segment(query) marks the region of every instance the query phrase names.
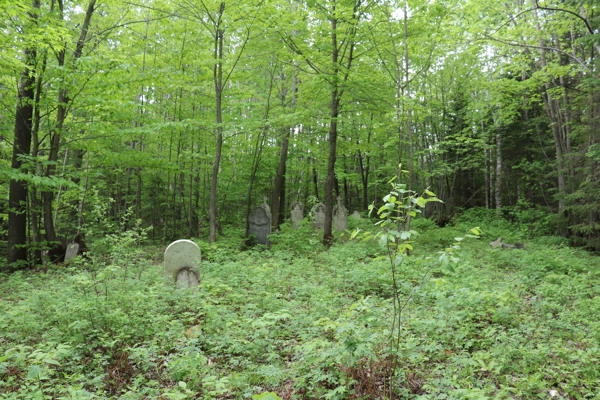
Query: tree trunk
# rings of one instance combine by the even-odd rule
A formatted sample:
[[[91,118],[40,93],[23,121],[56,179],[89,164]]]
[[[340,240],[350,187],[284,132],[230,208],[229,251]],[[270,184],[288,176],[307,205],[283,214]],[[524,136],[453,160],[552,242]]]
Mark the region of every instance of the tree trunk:
[[[34,165],[33,174],[40,176],[43,174],[43,169],[37,158],[39,154],[39,139],[38,135],[40,122],[41,118],[39,105],[41,96],[43,79],[47,62],[47,51],[43,57],[41,72],[39,72],[36,83],[35,96],[35,103],[34,122],[32,132],[32,149],[31,154],[34,161]],[[41,265],[43,261],[42,258],[42,239],[40,227],[40,217],[42,214],[42,204],[38,196],[36,185],[32,185],[31,191],[31,208],[30,210],[32,234],[34,243],[34,253],[32,263],[34,265]]]
[[[284,183],[286,168],[286,163],[288,152],[288,147],[290,130],[288,127],[281,144],[280,153],[280,159],[277,171],[276,173],[275,186],[273,193],[272,204],[272,226],[274,230],[278,229],[281,222],[279,220],[280,204],[279,197],[284,189]]]
[[[24,53],[26,66],[21,74],[16,110],[14,138],[11,167],[14,172],[19,171],[23,162],[19,156],[28,156],[30,153],[34,97],[35,75],[34,71],[37,53],[35,47],[25,49]],[[27,236],[27,206],[28,186],[26,181],[11,179],[9,187],[8,232],[8,249],[7,262],[11,268],[10,264],[17,262],[25,262],[27,258],[27,250],[26,246]],[[32,0],[32,8],[40,9],[40,0]],[[37,20],[38,14],[29,14],[32,19]]]
[[[363,191],[363,210],[366,211],[368,210],[368,183],[370,164],[370,156],[366,155],[366,166],[364,165],[363,160],[363,156],[359,150],[357,150],[358,155],[359,167],[360,172]],[[370,145],[372,129],[372,124],[373,123],[369,124],[367,142]],[[370,116],[372,122],[373,118],[372,112]],[[359,144],[358,140],[356,144]]]
[[[563,160],[563,152],[561,136],[559,130],[559,120],[555,108],[554,101],[549,95],[550,85],[546,82],[544,86],[545,88],[545,92],[541,94],[546,112],[552,122],[551,127],[555,143],[557,164],[558,186],[558,213],[562,215],[564,210],[564,194],[565,184]],[[536,23],[536,30],[541,33],[541,27],[538,19],[537,10],[537,4],[536,0],[531,0],[532,8],[534,9],[533,16]],[[541,61],[543,66],[547,66],[545,49],[540,50]],[[540,39],[540,46],[544,47],[545,44],[543,39]]]
[[[495,194],[496,210],[500,210],[502,206],[501,186],[502,166],[501,138],[501,134],[497,132],[496,137],[496,175],[495,190]]]
[[[217,230],[216,223],[217,183],[221,155],[223,139],[222,122],[222,115],[223,65],[223,40],[224,32],[219,26],[216,31],[215,40],[214,57],[216,62],[213,71],[213,76],[215,88],[216,110],[216,143],[215,158],[212,170],[211,183],[211,192],[209,204],[209,221],[210,227],[209,242],[215,242]],[[221,10],[225,9],[223,1],[221,4]]]
[[[67,113],[67,106],[70,100],[67,89],[60,89],[59,92],[56,121],[56,125],[50,141],[50,149],[48,157],[49,164],[46,170],[46,176],[49,177],[54,174],[55,164],[58,159],[58,154],[60,146],[60,135]],[[57,237],[53,218],[53,191],[43,191],[44,228],[45,227],[46,240],[51,243],[50,256],[52,262],[59,260],[64,256],[64,250]],[[80,31],[80,35],[73,53],[73,72],[76,67],[76,61],[81,57],[87,34],[93,13],[96,0],[89,0],[87,9],[83,24]],[[65,48],[58,53],[58,65],[63,68],[65,59]],[[61,22],[64,18],[64,12],[63,1],[58,1]]]
[[[413,144],[412,125],[412,110],[409,105],[407,112],[406,130],[408,141],[407,160],[408,158],[408,190],[412,190],[412,184],[414,175],[412,157]],[[404,50],[405,72],[405,91],[407,94],[408,99],[410,99],[409,84],[409,73],[408,50],[408,13],[407,0],[404,3]]]
[[[337,77],[339,68],[338,65],[337,28],[337,20],[335,17],[331,19],[332,33],[332,63],[334,67],[333,73],[334,77],[332,82],[331,95],[331,114],[329,138],[329,149],[327,175],[324,194],[325,202],[325,208],[324,231],[323,242],[326,246],[330,246],[333,240],[332,229],[333,205],[333,190],[335,175],[336,147],[337,143],[337,126],[339,99]],[[335,3],[332,8],[335,16]]]

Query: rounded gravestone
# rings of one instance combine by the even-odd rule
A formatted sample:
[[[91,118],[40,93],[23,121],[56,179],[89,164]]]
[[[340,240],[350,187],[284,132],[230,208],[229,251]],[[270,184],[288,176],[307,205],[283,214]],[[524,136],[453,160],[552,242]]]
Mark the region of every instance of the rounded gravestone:
[[[164,255],[164,265],[165,285],[171,285],[175,284],[179,287],[193,287],[198,285],[200,269],[198,264],[201,260],[201,252],[199,247],[193,242],[189,240],[183,239],[171,243],[167,248]]]
[[[321,203],[319,203],[312,207],[311,213],[313,218],[313,228],[318,229],[324,229],[325,213],[325,204]]]
[[[362,219],[361,215],[359,211],[354,211],[351,216],[356,219]]]

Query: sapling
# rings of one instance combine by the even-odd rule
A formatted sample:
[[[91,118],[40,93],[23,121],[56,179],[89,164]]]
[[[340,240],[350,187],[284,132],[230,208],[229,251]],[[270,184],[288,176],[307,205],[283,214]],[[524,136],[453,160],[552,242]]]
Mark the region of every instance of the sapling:
[[[400,346],[401,332],[400,328],[402,313],[411,300],[414,293],[414,288],[403,301],[400,297],[397,269],[413,249],[413,237],[420,234],[411,228],[411,220],[430,202],[443,202],[427,188],[420,194],[413,190],[408,189],[406,184],[396,182],[397,175],[387,182],[392,186],[391,190],[382,200],[386,203],[377,209],[379,220],[374,224],[382,229],[376,233],[363,232],[358,228],[352,233],[351,238],[353,239],[361,235],[363,241],[377,239],[380,245],[387,253],[375,259],[385,258],[389,260],[392,276],[393,304],[393,313],[392,326],[390,332],[390,350],[393,361],[392,371],[395,371],[398,363],[397,355]],[[459,259],[453,256],[453,252],[460,248],[459,243],[464,238],[458,237],[453,245],[439,252],[440,256],[437,261],[450,271],[454,272],[450,263],[456,263]],[[438,263],[433,261],[425,271],[421,280],[425,279],[431,270]],[[481,230],[477,227],[470,230],[469,237],[478,237]],[[369,207],[369,217],[376,208],[372,203]],[[401,169],[402,174],[409,172]]]

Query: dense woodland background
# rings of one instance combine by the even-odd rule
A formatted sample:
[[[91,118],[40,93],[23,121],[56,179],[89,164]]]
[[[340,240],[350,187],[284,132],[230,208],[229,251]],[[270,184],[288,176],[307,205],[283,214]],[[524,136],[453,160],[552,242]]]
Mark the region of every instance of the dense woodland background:
[[[365,211],[370,203],[380,204],[389,180],[400,168],[408,170],[407,188],[420,192],[429,187],[443,201],[425,212],[442,225],[466,207],[497,208],[504,218],[527,218],[540,233],[559,234],[588,249],[600,249],[600,163],[599,8],[599,1],[501,1],[463,0],[427,1],[325,0],[321,1],[105,0],[4,0],[0,2],[0,161],[2,234],[9,263],[39,264],[45,248],[53,260],[64,254],[64,245],[79,235],[89,242],[105,234],[150,227],[149,237],[162,240],[206,236],[214,242],[223,226],[244,224],[248,211],[268,197],[276,227],[288,216],[292,201],[304,201],[307,210],[319,200],[327,205],[324,242],[331,241],[331,212],[337,195],[350,211]]]

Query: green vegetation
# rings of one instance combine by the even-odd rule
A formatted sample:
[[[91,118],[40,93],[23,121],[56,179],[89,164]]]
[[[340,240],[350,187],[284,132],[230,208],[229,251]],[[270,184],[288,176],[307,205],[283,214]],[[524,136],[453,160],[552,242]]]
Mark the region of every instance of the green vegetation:
[[[0,0],[0,399],[348,399],[600,399],[600,278],[600,0]],[[202,250],[201,277],[187,265],[173,269],[173,279],[194,287],[193,291],[165,287],[162,262],[167,243],[191,237]],[[319,212],[318,231],[307,220],[293,228],[289,220],[293,204],[296,216]],[[65,264],[66,249],[83,253]],[[348,225],[336,217],[361,214]]]
[[[286,223],[272,238],[272,247],[240,251],[243,229],[225,229],[223,239],[213,244],[197,240],[203,251],[201,284],[195,290],[177,290],[164,286],[161,261],[164,247],[148,244],[144,231],[128,231],[107,241],[101,253],[70,264],[0,275],[0,399],[72,399],[95,398],[149,399],[373,399],[377,398],[436,399],[548,398],[551,394],[561,399],[594,399],[600,392],[600,261],[595,255],[566,247],[560,238],[535,236],[503,219],[486,220],[487,211],[477,209],[457,217],[455,225],[439,228],[423,217],[413,220],[413,229],[422,233],[414,238],[413,253],[395,266],[398,295],[411,300],[403,311],[395,354],[397,368],[393,369],[389,341],[395,291],[388,259],[379,257],[378,241],[349,240],[349,233],[337,234],[332,248],[322,246],[322,233],[313,230],[307,220],[296,230]],[[482,225],[482,239],[465,239],[452,256],[461,258],[449,270],[439,262],[437,252],[450,246],[476,223]],[[488,246],[498,235],[508,242],[525,241],[525,250],[505,250]],[[350,218],[350,229],[374,230],[373,220]]]

